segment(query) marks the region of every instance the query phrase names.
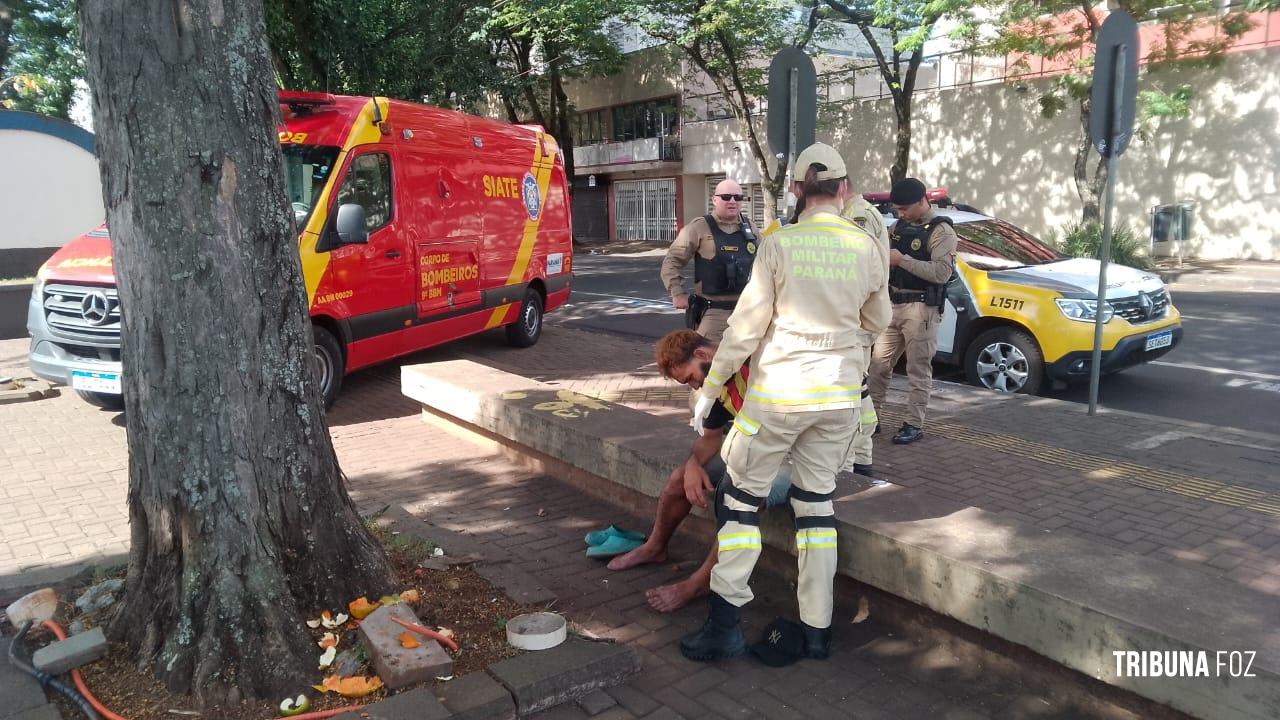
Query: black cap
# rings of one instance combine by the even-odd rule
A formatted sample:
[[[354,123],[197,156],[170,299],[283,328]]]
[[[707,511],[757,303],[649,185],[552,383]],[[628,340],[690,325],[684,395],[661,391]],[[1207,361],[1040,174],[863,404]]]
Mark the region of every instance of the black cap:
[[[890,203],[894,205],[903,206],[913,205],[926,197],[926,189],[924,184],[916,178],[906,178],[894,184],[890,193]]]
[[[765,664],[774,667],[780,667],[792,664],[803,656],[805,644],[803,631],[800,625],[783,618],[778,618],[766,627],[761,641],[750,647],[750,652]]]

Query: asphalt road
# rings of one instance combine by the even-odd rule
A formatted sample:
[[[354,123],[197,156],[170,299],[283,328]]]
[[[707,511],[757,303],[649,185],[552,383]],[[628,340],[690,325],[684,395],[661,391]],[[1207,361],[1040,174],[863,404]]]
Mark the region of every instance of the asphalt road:
[[[1175,304],[1184,315],[1183,342],[1163,359],[1103,378],[1099,393],[1103,407],[1280,435],[1280,318],[1273,317],[1280,308],[1280,264],[1249,263],[1184,274],[1169,285]],[[672,309],[657,275],[662,255],[660,251],[638,256],[579,254],[576,258],[572,303],[554,315],[553,321],[584,329],[655,338],[683,325],[682,312]],[[1052,397],[1086,404],[1089,390],[1084,384],[1046,393]],[[936,376],[940,380],[963,381],[963,375],[955,369],[938,366]]]

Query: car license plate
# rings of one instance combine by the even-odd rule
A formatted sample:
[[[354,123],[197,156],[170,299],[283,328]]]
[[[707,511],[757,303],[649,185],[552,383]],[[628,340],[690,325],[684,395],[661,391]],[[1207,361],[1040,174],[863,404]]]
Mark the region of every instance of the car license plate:
[[[92,392],[97,392],[113,394],[122,394],[120,375],[115,373],[73,370],[71,374],[71,384],[74,389]]]
[[[1161,332],[1150,335],[1146,338],[1146,342],[1145,347],[1146,351],[1167,347],[1171,345],[1173,334],[1171,330]]]

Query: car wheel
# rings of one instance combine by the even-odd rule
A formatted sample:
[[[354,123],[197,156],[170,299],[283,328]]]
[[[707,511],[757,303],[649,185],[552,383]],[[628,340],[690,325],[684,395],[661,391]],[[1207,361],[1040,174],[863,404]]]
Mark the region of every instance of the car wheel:
[[[1044,375],[1043,355],[1034,339],[1022,331],[1006,327],[1001,327],[983,333],[970,344],[966,359],[966,372],[969,382],[999,392],[1033,394],[1039,393],[1043,385]]]
[[[331,408],[341,388],[345,366],[342,346],[332,333],[322,327],[313,325],[315,370],[316,380],[321,390],[324,408]]]
[[[94,392],[81,390],[75,390],[76,395],[81,399],[89,404],[99,408],[112,411],[123,411],[125,406],[123,396],[115,394]]]
[[[507,339],[510,344],[517,347],[530,347],[538,341],[542,329],[543,319],[543,304],[541,295],[537,290],[530,288],[526,292],[520,307],[519,315],[515,322],[511,323],[506,326]]]

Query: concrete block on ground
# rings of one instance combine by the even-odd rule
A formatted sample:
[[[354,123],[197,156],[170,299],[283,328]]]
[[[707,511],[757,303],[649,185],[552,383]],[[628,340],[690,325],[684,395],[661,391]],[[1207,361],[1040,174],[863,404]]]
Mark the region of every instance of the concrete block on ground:
[[[641,670],[640,655],[632,648],[619,644],[590,642],[572,638],[557,647],[543,651],[531,652],[491,665],[487,671],[506,688],[514,698],[518,712],[522,716],[577,699],[596,689],[615,686]]]
[[[395,695],[389,698],[337,716],[337,720],[446,720],[453,716],[427,688],[418,688],[411,691]]]
[[[38,670],[54,675],[59,675],[99,659],[107,652],[107,642],[102,628],[94,628],[86,632],[70,636],[64,640],[56,641],[36,651],[32,657],[32,663]]]
[[[557,599],[556,594],[542,585],[534,575],[513,564],[505,563],[497,565],[482,564],[475,567],[475,572],[502,590],[507,597],[520,604],[534,606],[545,606]]]
[[[516,716],[516,708],[513,698],[506,688],[484,672],[476,672],[435,686],[434,691],[439,699],[451,714],[452,720],[514,720]]]
[[[420,682],[430,681],[437,677],[452,675],[453,661],[437,641],[413,633],[391,619],[396,618],[414,624],[422,624],[407,605],[401,603],[380,608],[361,621],[358,632],[375,670],[388,688],[397,689]],[[403,648],[399,637],[408,631],[420,644],[414,648]]]
[[[7,659],[11,638],[0,638],[0,712],[15,714],[45,706],[47,702],[45,694],[37,680],[10,664]]]

